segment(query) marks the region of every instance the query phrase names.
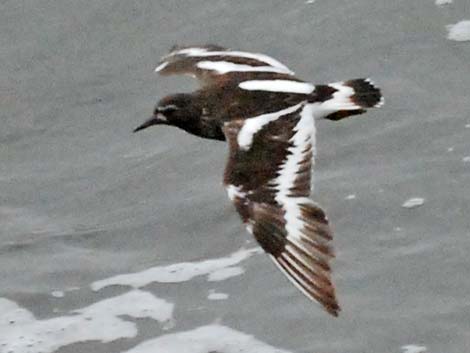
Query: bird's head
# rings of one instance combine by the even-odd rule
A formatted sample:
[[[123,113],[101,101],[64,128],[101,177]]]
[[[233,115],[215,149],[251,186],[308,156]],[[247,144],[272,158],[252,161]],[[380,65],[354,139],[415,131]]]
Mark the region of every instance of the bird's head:
[[[134,132],[142,130],[153,125],[169,125],[178,127],[189,132],[194,129],[195,125],[198,124],[202,111],[195,102],[193,96],[190,94],[175,94],[166,97],[160,100],[155,107],[152,116],[142,124],[135,129]]]

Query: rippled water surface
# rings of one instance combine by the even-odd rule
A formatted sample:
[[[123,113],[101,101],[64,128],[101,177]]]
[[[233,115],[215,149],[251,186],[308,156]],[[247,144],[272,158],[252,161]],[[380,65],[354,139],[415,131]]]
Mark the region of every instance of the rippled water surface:
[[[0,2],[0,313],[0,352],[193,353],[265,352],[372,353],[463,353],[470,347],[469,271],[470,227],[470,41],[453,41],[449,25],[470,19],[470,1],[458,0],[452,2],[364,0],[268,1],[95,1],[6,0]],[[339,319],[332,318],[297,292],[247,235],[227,198],[221,182],[227,149],[224,143],[201,140],[172,128],[155,128],[135,135],[130,132],[150,114],[157,98],[172,92],[194,90],[197,84],[186,78],[160,78],[152,72],[160,57],[174,44],[210,43],[244,50],[265,52],[287,64],[299,77],[319,83],[370,75],[383,90],[387,103],[382,109],[340,122],[319,121],[315,200],[327,210],[335,232],[334,276],[342,309]]]

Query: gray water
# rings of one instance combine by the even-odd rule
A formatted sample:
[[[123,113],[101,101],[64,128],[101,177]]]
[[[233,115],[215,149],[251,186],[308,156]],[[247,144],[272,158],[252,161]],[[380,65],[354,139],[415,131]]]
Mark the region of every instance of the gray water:
[[[0,352],[38,352],[32,328],[58,321],[47,337],[58,346],[44,351],[109,353],[125,352],[145,341],[215,323],[249,335],[268,345],[293,352],[337,353],[402,352],[405,345],[423,346],[431,353],[465,353],[470,348],[470,260],[470,186],[470,129],[470,43],[447,40],[446,25],[470,18],[470,1],[460,0],[441,8],[431,0],[318,0],[309,5],[302,1],[125,1],[109,0],[97,1],[5,0],[0,2],[0,297],[14,309],[8,317],[29,311],[31,325],[0,321]],[[315,200],[327,210],[335,232],[334,277],[342,310],[339,319],[330,317],[291,286],[265,255],[257,254],[241,261],[239,274],[213,283],[202,275],[177,284],[155,281],[139,289],[175,305],[170,322],[163,323],[144,315],[141,319],[130,313],[132,305],[120,307],[120,319],[135,329],[133,334],[112,337],[80,338],[81,323],[72,329],[79,337],[66,342],[60,334],[76,311],[129,292],[129,286],[116,285],[93,292],[91,283],[121,274],[139,272],[153,267],[227,257],[239,249],[254,247],[227,198],[221,182],[227,149],[226,144],[199,139],[165,126],[134,135],[130,131],[148,117],[157,98],[169,93],[196,89],[196,84],[188,79],[159,77],[152,72],[161,57],[174,44],[216,43],[223,46],[268,54],[287,64],[303,79],[318,83],[370,76],[382,89],[387,101],[383,108],[341,122],[319,121]],[[409,209],[401,205],[411,197],[424,198],[424,205]],[[206,298],[210,290],[230,295],[225,300],[211,301]],[[31,337],[31,347],[21,342],[20,336]],[[103,335],[112,329],[102,324]],[[13,324],[21,334],[10,333]]]

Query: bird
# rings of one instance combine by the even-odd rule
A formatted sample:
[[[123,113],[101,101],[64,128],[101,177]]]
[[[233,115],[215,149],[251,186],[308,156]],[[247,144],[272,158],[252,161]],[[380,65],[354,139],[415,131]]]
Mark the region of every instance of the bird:
[[[155,71],[162,75],[183,74],[196,78],[201,86],[195,92],[171,94],[161,99],[156,105],[150,118],[136,128],[134,132],[156,125],[174,126],[198,137],[227,142],[229,151],[223,179],[227,193],[247,230],[291,282],[311,300],[319,303],[331,315],[338,316],[340,309],[332,280],[330,263],[334,255],[332,244],[333,233],[325,212],[311,197],[313,186],[313,169],[316,152],[315,142],[316,138],[315,119],[324,119],[336,121],[366,112],[367,108],[380,107],[385,103],[379,88],[368,77],[320,85],[310,83],[296,77],[294,72],[282,63],[268,55],[230,49],[211,44],[188,46],[174,46],[167,55],[163,56]]]

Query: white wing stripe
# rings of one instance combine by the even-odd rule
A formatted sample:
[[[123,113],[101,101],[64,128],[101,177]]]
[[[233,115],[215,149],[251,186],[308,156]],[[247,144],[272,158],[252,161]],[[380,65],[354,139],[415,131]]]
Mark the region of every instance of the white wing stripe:
[[[215,71],[220,74],[225,74],[229,72],[264,72],[285,73],[285,70],[281,68],[269,66],[253,66],[241,64],[238,64],[226,61],[201,61],[196,64],[197,68]]]
[[[239,83],[239,87],[242,89],[247,90],[258,90],[274,92],[299,93],[297,94],[309,94],[313,92],[315,87],[314,85],[308,83],[289,80],[250,80]]]
[[[239,186],[238,186],[230,184],[226,188],[228,195],[229,199],[232,201],[233,201],[237,198],[244,198],[246,195],[246,193],[242,191],[241,192],[242,188]]]
[[[249,150],[253,141],[254,135],[259,131],[267,124],[280,118],[283,116],[294,112],[302,107],[303,103],[300,103],[296,105],[276,112],[261,115],[247,119],[245,121],[237,136],[237,141],[240,148],[244,150]]]
[[[200,48],[194,47],[192,48],[187,48],[174,51],[165,56],[165,57],[169,57],[175,55],[179,55],[196,56],[201,55],[199,54],[207,53],[207,49],[205,48]]]
[[[165,68],[169,63],[170,62],[164,62],[162,63],[158,66],[156,67],[155,72],[158,72]]]
[[[310,142],[314,156],[315,152],[315,127],[313,113],[313,104],[306,104],[301,113],[301,118],[294,129],[296,132],[291,141],[293,146],[289,148],[290,154],[285,162],[281,167],[279,174],[273,181],[276,186],[277,191],[275,200],[285,208],[286,229],[289,236],[300,239],[302,236],[303,223],[300,218],[301,214],[299,203],[311,203],[310,199],[302,197],[293,198],[289,196],[290,190],[294,185],[295,179],[300,167],[300,162],[305,158],[306,146]],[[312,166],[314,162],[312,159]]]

